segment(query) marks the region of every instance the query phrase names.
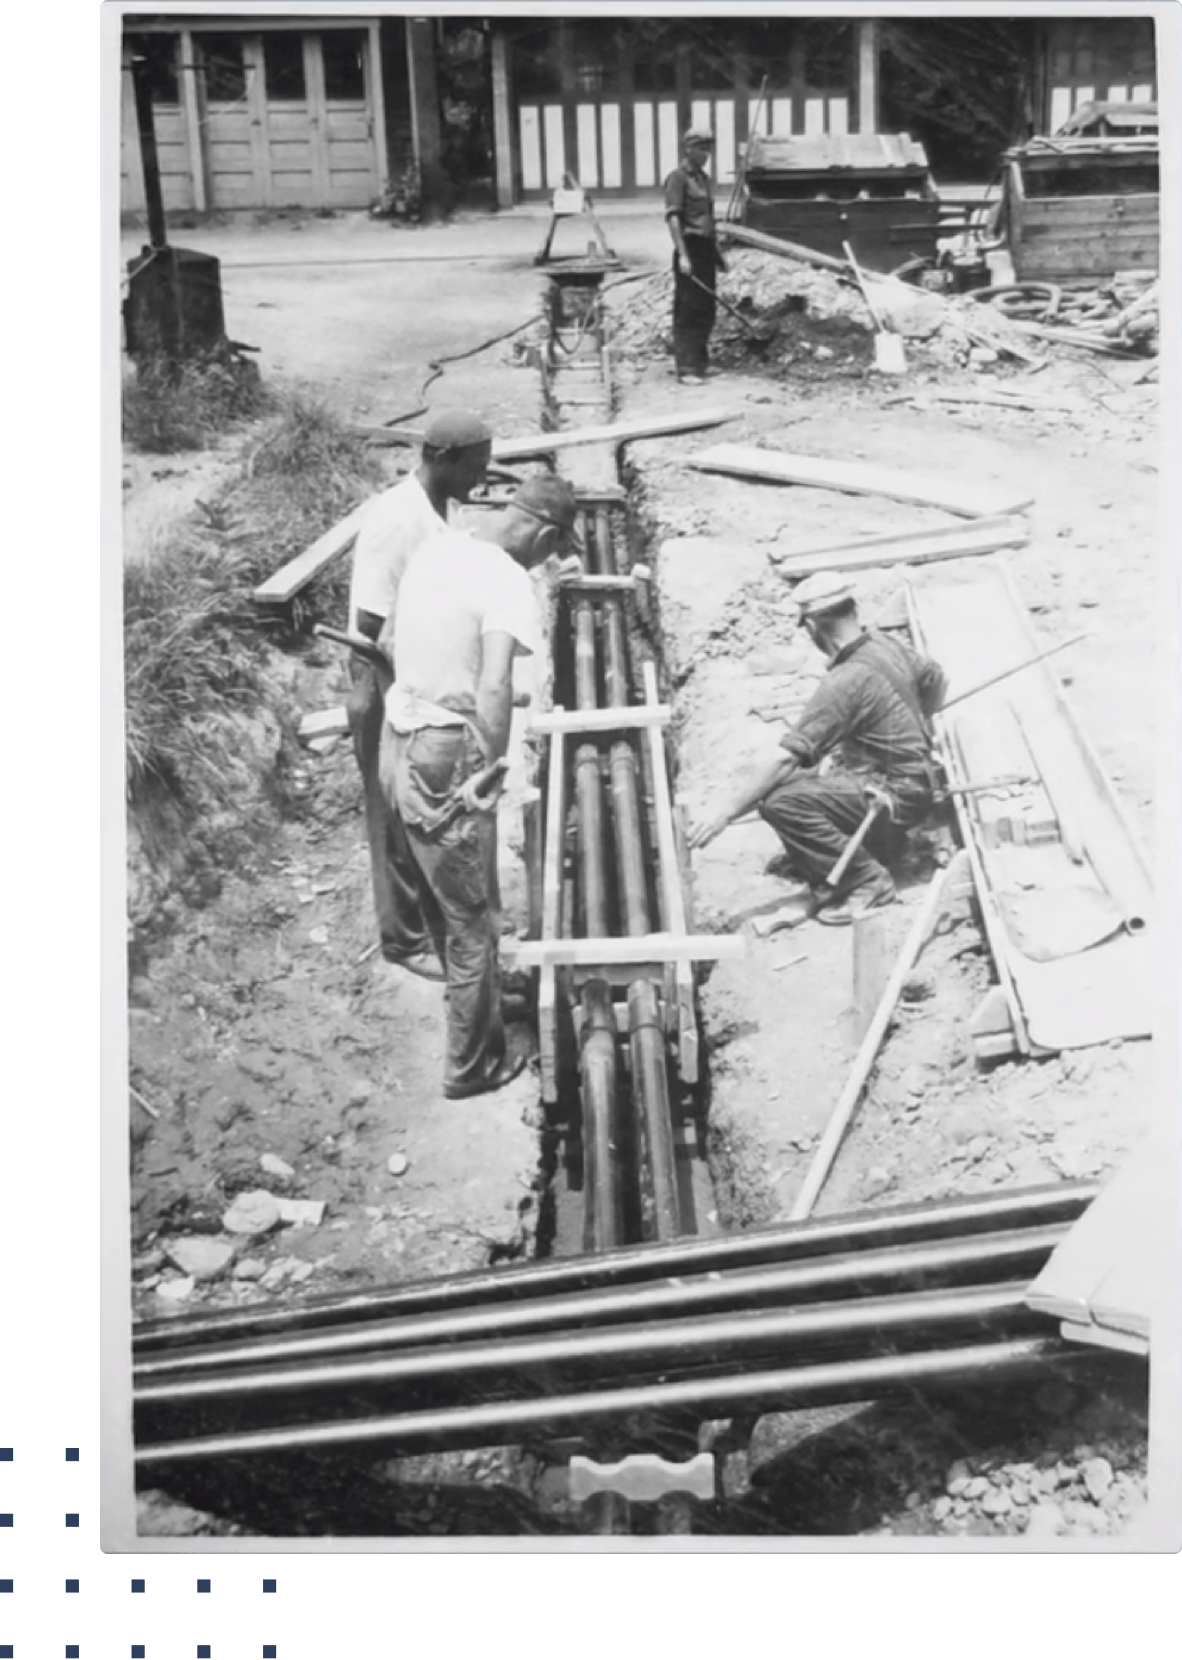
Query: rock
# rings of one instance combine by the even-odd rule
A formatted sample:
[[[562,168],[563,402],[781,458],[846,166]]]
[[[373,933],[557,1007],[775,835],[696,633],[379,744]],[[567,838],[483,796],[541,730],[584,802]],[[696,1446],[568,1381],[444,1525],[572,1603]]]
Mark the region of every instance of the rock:
[[[309,942],[316,945],[327,945],[329,938],[329,932],[326,926],[321,925],[310,930],[308,936]]]
[[[932,1509],[933,1520],[942,1521],[951,1516],[953,1509],[953,1500],[946,1496],[942,1496],[934,1502]]]
[[[224,1228],[231,1233],[253,1237],[263,1235],[279,1225],[281,1217],[279,1200],[267,1190],[255,1190],[239,1195],[222,1218]]]
[[[970,1464],[965,1460],[961,1459],[954,1462],[949,1468],[946,1474],[945,1483],[948,1492],[953,1493],[961,1491],[964,1485],[973,1473]]]
[[[294,1180],[296,1173],[294,1168],[276,1155],[269,1153],[265,1153],[260,1156],[259,1163],[263,1171],[282,1180]]]
[[[817,345],[814,349],[814,355],[818,361],[831,361],[836,355],[833,349],[823,345]]]
[[[1029,1511],[1025,1533],[1025,1537],[1046,1538],[1055,1537],[1061,1532],[1064,1524],[1063,1514],[1058,1505],[1044,1500]]]
[[[287,1278],[289,1263],[284,1259],[270,1266],[261,1277],[259,1284],[264,1288],[270,1290],[278,1288]]]
[[[409,1168],[409,1159],[403,1152],[395,1152],[388,1157],[387,1168],[390,1174],[397,1177],[405,1174]]]
[[[1082,1467],[1082,1474],[1085,1487],[1094,1502],[1099,1503],[1112,1484],[1114,1477],[1112,1466],[1106,1458],[1099,1457],[1088,1460]]]
[[[239,1249],[234,1242],[200,1236],[183,1238],[169,1244],[166,1248],[167,1258],[186,1275],[197,1281],[205,1282],[217,1279],[228,1271]]]
[[[967,1481],[962,1491],[965,1498],[972,1500],[983,1498],[991,1489],[989,1480],[982,1476],[976,1476]]]
[[[863,1198],[871,1199],[888,1191],[895,1185],[896,1177],[894,1173],[884,1167],[874,1167],[867,1171],[860,1185],[860,1191]]]
[[[306,1282],[316,1270],[316,1263],[303,1262],[292,1268],[290,1277],[292,1282],[296,1284],[301,1284]]]
[[[1002,1516],[1007,1515],[1013,1510],[1013,1501],[1009,1491],[1004,1488],[994,1488],[983,1497],[981,1507],[984,1513],[991,1516]]]
[[[132,1258],[132,1272],[137,1275],[154,1273],[162,1267],[165,1261],[164,1252],[158,1248],[153,1248]]]
[[[1030,1489],[1026,1483],[1016,1480],[1010,1488],[1010,1495],[1015,1505],[1024,1507],[1030,1504]]]
[[[262,1259],[246,1257],[235,1263],[232,1269],[232,1276],[235,1280],[250,1281],[257,1281],[263,1278],[267,1270],[267,1265]]]
[[[195,1289],[196,1281],[191,1276],[163,1281],[156,1289],[156,1297],[167,1303],[179,1303],[189,1298]]]
[[[279,1199],[278,1204],[280,1221],[285,1224],[299,1226],[320,1226],[327,1208],[325,1201]]]
[[[977,1136],[970,1141],[968,1147],[968,1157],[974,1162],[978,1162],[986,1156],[990,1150],[991,1142],[987,1136]]]
[[[929,1000],[935,993],[935,983],[933,977],[926,973],[916,973],[906,980],[901,991],[901,1000],[906,1003],[916,1003]]]

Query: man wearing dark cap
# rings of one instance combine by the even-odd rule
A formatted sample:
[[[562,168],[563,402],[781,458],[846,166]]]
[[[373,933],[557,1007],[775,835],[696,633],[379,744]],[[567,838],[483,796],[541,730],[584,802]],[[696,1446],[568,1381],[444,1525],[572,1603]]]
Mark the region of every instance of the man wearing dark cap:
[[[714,142],[710,132],[693,128],[684,135],[682,164],[665,181],[665,214],[674,246],[673,342],[677,378],[680,383],[701,384],[708,370],[708,344],[715,318],[716,272],[728,268],[717,244],[711,180],[707,171]]]
[[[422,543],[447,529],[449,501],[466,502],[473,488],[483,481],[491,453],[491,434],[480,418],[461,410],[444,410],[432,416],[425,427],[420,464],[413,473],[373,499],[366,512],[354,548],[349,607],[350,628],[375,641],[394,610],[399,583],[411,556]],[[377,775],[385,682],[376,668],[355,659],[352,665],[353,684],[348,702],[350,727],[363,784],[374,898],[382,953],[386,959],[424,977],[442,979],[443,969],[431,949],[419,899],[417,871],[397,814],[392,812]]]
[[[690,845],[701,848],[754,806],[779,836],[795,874],[814,888],[818,922],[844,925],[870,910],[892,903],[897,895],[892,877],[877,856],[888,821],[904,828],[918,824],[931,809],[933,785],[931,719],[942,705],[947,683],[938,664],[917,654],[901,640],[860,624],[852,582],[837,573],[819,573],[801,583],[793,593],[801,624],[828,661],[828,669],[796,725],[780,739],[781,755],[754,774],[728,804],[693,830]],[[871,800],[884,807],[836,890],[829,889],[827,877],[864,819]],[[820,763],[830,756],[835,764],[822,772]]]
[[[387,696],[380,762],[382,786],[401,819],[419,876],[425,922],[446,970],[448,993],[444,1094],[454,1100],[499,1089],[524,1068],[525,1056],[508,1054],[500,1004],[496,812],[497,786],[487,770],[506,755],[510,734],[514,658],[543,650],[536,596],[528,572],[572,544],[578,507],[572,489],[552,474],[526,479],[505,507],[489,515],[478,536],[449,530],[413,555],[401,582],[392,634],[397,676]]]

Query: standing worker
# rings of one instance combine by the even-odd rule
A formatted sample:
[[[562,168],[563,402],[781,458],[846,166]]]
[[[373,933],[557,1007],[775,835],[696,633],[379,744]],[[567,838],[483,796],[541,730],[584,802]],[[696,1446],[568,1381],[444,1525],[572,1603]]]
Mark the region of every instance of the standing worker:
[[[572,488],[551,474],[527,479],[477,536],[451,530],[420,549],[408,565],[400,590],[394,628],[395,681],[388,694],[380,760],[381,783],[402,823],[419,877],[424,919],[446,970],[448,993],[444,1095],[455,1100],[499,1089],[524,1069],[525,1056],[507,1053],[500,997],[496,800],[498,789],[493,765],[505,757],[510,733],[513,659],[542,650],[539,610],[528,572],[571,541],[578,510]]]
[[[367,510],[355,544],[349,603],[350,629],[376,641],[393,612],[400,582],[410,557],[422,543],[447,529],[449,501],[464,502],[485,476],[491,453],[491,434],[480,418],[462,411],[440,411],[426,423],[419,467],[396,485],[375,497]],[[377,766],[383,719],[383,698],[388,680],[377,668],[353,658],[348,717],[363,785],[375,907],[383,958],[422,976],[442,980],[444,970],[432,952],[420,902],[417,868],[408,850],[404,829],[381,789]]]
[[[683,139],[683,162],[665,181],[665,214],[674,246],[673,342],[677,378],[680,383],[702,384],[708,371],[708,345],[715,318],[716,273],[728,268],[717,244],[711,181],[707,170],[714,144],[712,134],[700,129],[689,129]]]
[[[892,636],[860,626],[851,582],[835,573],[820,573],[802,582],[794,592],[801,624],[828,660],[828,669],[799,720],[781,739],[783,754],[755,773],[726,806],[693,830],[690,846],[703,847],[753,806],[779,835],[794,873],[813,887],[819,922],[846,925],[865,912],[892,903],[897,896],[892,877],[871,849],[881,848],[886,817],[902,828],[920,823],[931,808],[935,781],[930,721],[943,703],[947,683],[941,668]],[[827,877],[864,821],[872,800],[884,807],[835,891],[828,888]],[[831,755],[838,765],[821,773],[820,762]]]

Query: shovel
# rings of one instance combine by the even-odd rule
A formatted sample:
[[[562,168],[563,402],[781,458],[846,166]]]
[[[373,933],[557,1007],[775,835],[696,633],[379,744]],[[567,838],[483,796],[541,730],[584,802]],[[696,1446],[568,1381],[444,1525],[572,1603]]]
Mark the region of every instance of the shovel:
[[[854,274],[858,287],[870,313],[875,330],[875,367],[879,372],[893,374],[905,373],[907,368],[903,343],[900,336],[887,332],[870,298],[867,286],[848,241],[842,241],[843,252]]]
[[[737,320],[753,339],[763,344],[768,343],[775,333],[775,325],[767,322],[755,324],[734,305],[691,274],[689,280],[711,297],[727,312]]]

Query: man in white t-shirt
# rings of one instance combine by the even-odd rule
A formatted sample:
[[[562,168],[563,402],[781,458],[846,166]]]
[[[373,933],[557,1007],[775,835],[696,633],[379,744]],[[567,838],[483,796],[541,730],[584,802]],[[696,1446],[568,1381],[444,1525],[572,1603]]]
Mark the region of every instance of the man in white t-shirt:
[[[484,422],[465,411],[442,411],[430,418],[425,428],[421,461],[415,472],[372,499],[355,542],[349,605],[349,628],[375,641],[394,610],[399,584],[411,556],[421,544],[447,529],[449,502],[465,502],[473,488],[483,481],[491,452],[491,436]],[[421,975],[439,979],[444,972],[429,946],[418,890],[418,874],[397,814],[392,812],[377,775],[386,682],[376,668],[354,659],[348,715],[363,786],[376,915],[383,957]]]
[[[499,940],[495,801],[472,790],[474,776],[505,755],[510,734],[513,659],[543,649],[536,597],[528,572],[572,541],[578,511],[573,490],[559,478],[546,474],[523,482],[508,505],[484,524],[480,538],[453,530],[437,538],[411,558],[403,577],[393,631],[396,679],[387,696],[380,760],[381,782],[400,815],[420,877],[424,919],[446,968],[448,993],[445,1095],[454,1099],[496,1090],[522,1070],[526,1057],[508,1055],[500,1009]]]

